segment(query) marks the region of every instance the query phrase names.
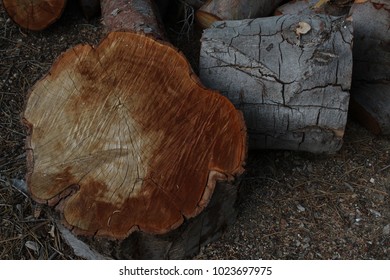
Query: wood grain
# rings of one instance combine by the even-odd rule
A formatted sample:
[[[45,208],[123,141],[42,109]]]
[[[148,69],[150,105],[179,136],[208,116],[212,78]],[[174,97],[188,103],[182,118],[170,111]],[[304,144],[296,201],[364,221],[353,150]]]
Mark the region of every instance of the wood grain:
[[[24,119],[31,132],[27,142],[29,163],[28,186],[33,197],[39,201],[45,201],[56,206],[63,214],[64,221],[77,233],[124,238],[136,229],[152,233],[163,233],[177,227],[186,219],[199,214],[209,201],[217,180],[231,181],[242,172],[246,150],[246,136],[245,125],[241,115],[227,99],[216,92],[205,89],[193,74],[186,59],[174,48],[143,35],[126,32],[112,32],[95,49],[87,45],[77,46],[63,54],[53,66],[49,74],[36,84],[30,93],[24,114]]]

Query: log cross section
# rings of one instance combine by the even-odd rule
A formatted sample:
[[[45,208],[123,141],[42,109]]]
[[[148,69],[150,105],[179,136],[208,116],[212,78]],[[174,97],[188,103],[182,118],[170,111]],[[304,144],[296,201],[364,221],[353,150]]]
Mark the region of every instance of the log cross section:
[[[78,234],[124,238],[135,230],[158,234],[167,232],[179,226],[185,219],[196,216],[207,204],[218,180],[227,181],[242,173],[246,148],[246,131],[242,116],[226,98],[214,91],[205,89],[193,74],[184,56],[171,46],[144,35],[127,32],[111,32],[96,49],[88,45],[77,46],[63,54],[53,66],[49,74],[36,84],[29,95],[23,119],[31,131],[27,141],[29,171],[27,181],[32,196],[38,201],[56,205],[62,214],[64,222]]]

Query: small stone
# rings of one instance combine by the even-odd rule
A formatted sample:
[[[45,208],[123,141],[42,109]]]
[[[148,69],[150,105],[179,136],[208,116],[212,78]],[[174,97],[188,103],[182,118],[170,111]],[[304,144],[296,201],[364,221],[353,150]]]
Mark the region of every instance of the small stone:
[[[304,212],[306,210],[302,205],[298,204],[297,206],[298,212]]]
[[[373,209],[369,209],[369,211],[373,214],[375,218],[377,218],[381,217],[381,213]]]
[[[19,190],[23,192],[24,193],[28,193],[28,190],[26,182],[24,180],[16,179],[12,179],[11,182],[14,187]]]
[[[376,179],[372,178],[368,181],[370,181],[370,183],[375,184],[375,180]]]
[[[112,17],[113,16],[117,16],[118,15],[120,11],[119,8],[117,8],[115,9],[111,12]]]
[[[383,235],[390,235],[390,224],[386,225],[383,229]]]

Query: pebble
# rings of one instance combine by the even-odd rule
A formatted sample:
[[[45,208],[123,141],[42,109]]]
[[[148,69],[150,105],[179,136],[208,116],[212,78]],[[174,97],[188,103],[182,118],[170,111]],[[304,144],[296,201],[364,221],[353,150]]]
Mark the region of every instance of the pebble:
[[[386,225],[383,229],[383,235],[390,235],[390,224]]]
[[[373,209],[369,209],[370,213],[374,215],[375,218],[377,218],[381,217],[381,213]]]
[[[306,210],[302,205],[298,204],[297,207],[298,211],[300,212],[304,212]]]
[[[11,181],[13,186],[17,189],[23,192],[24,193],[28,193],[28,190],[26,182],[24,180],[16,179],[12,179]]]

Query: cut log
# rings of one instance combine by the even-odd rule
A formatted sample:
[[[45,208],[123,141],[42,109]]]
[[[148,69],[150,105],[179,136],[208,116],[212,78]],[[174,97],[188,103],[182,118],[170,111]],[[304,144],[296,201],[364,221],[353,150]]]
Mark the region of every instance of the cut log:
[[[390,28],[390,3],[386,0],[359,0],[352,6],[350,14],[353,19],[354,36],[353,53],[354,58],[353,79],[351,94],[352,101],[351,106],[352,115],[361,122],[361,124],[376,134],[390,134]]]
[[[82,11],[86,19],[89,20],[97,16],[101,13],[100,4],[100,0],[79,0],[79,3]]]
[[[274,14],[278,16],[280,15],[295,14],[325,14],[333,16],[340,16],[348,14],[350,8],[354,0],[331,0],[333,1],[325,0],[293,0],[281,6],[276,9]]]
[[[196,13],[196,17],[199,24],[204,28],[208,28],[213,22],[221,20],[236,20],[254,18],[261,17],[265,17],[271,15],[278,6],[284,1],[282,0],[275,0],[271,1],[267,0],[208,0]]]
[[[67,0],[37,0],[33,1],[29,0],[3,0],[3,5],[6,11],[12,20],[21,27],[27,29],[35,31],[39,31],[45,29],[56,21],[60,18],[63,12],[67,2]]]
[[[301,150],[317,153],[324,152],[331,153],[340,149],[346,124],[352,71],[351,32],[351,23],[343,18],[336,18],[323,15],[288,15],[251,20],[219,22],[203,32],[200,59],[200,78],[205,85],[218,90],[230,99],[237,108],[243,111],[249,133],[249,149],[280,149]]]
[[[56,207],[62,221],[74,236],[83,235],[82,241],[90,247],[83,256],[90,256],[92,252],[98,252],[104,258],[183,258],[197,253],[201,245],[221,234],[221,230],[234,219],[237,186],[231,183],[242,173],[246,152],[246,130],[242,115],[225,97],[214,91],[204,88],[192,71],[184,56],[168,44],[140,33],[115,31],[110,33],[95,49],[88,45],[77,46],[63,54],[52,67],[49,74],[36,84],[29,95],[24,113],[24,121],[30,132],[27,141],[28,174],[27,181],[30,192],[35,200]],[[101,1],[102,13],[108,29],[139,30],[140,26],[129,22],[126,26],[124,14],[134,15],[133,12],[110,10],[110,1]],[[66,240],[73,240],[67,232]],[[147,29],[154,35],[159,32]]]
[[[112,1],[108,0],[101,0],[101,6],[103,22],[109,31],[128,31],[145,33],[159,39],[166,39],[164,28],[161,22],[161,19],[153,0],[131,0],[133,1],[123,0]]]

